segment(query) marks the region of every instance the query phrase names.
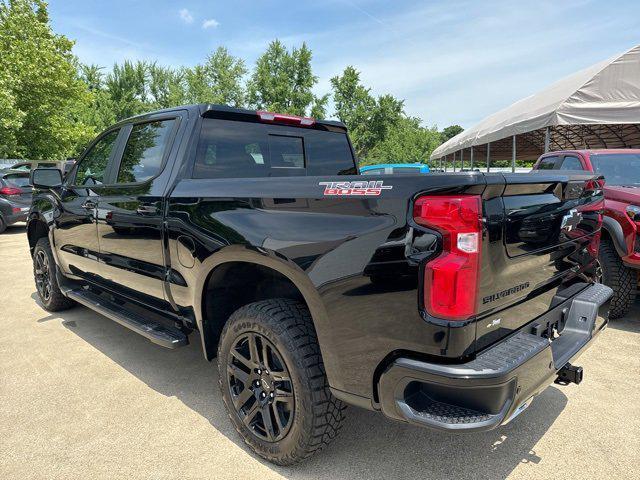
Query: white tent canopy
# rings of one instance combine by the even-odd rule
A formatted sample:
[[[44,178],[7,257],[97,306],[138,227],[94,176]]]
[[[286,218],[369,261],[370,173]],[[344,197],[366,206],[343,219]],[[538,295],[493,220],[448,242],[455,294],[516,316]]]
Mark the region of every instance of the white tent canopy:
[[[565,125],[607,125],[636,124],[640,123],[640,44],[624,53],[613,57],[562,79],[537,94],[527,97],[486,118],[473,127],[452,138],[433,151],[431,158],[438,159],[462,149],[497,141],[513,136],[544,128]]]

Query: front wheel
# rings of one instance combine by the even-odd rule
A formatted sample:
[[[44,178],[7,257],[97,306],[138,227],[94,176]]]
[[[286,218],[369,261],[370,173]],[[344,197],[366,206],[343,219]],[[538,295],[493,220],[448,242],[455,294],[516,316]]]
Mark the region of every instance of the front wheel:
[[[65,310],[75,305],[75,302],[64,296],[60,290],[55,273],[55,265],[53,256],[48,238],[44,237],[38,240],[34,249],[33,258],[34,276],[38,295],[45,309],[50,312]]]
[[[610,302],[609,319],[617,319],[622,317],[629,311],[635,300],[638,281],[637,271],[625,266],[612,243],[607,240],[603,240],[600,245],[599,256],[599,262],[602,268],[601,282],[615,290]]]
[[[309,313],[304,305],[289,299],[274,299],[253,303],[240,308],[229,319],[223,330],[218,349],[219,384],[226,409],[237,431],[253,450],[268,461],[281,465],[290,465],[305,459],[321,449],[335,438],[343,422],[345,405],[330,393],[314,327]]]

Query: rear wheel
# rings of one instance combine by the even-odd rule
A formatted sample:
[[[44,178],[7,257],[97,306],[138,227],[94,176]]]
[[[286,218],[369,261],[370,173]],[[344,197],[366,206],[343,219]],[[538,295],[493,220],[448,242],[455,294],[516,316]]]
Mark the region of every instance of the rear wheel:
[[[0,233],[2,233],[6,230],[7,226],[6,223],[3,218],[1,214],[0,216]]]
[[[38,295],[45,309],[49,311],[58,311],[65,310],[75,305],[75,302],[64,296],[60,290],[55,273],[55,265],[48,237],[43,237],[38,240],[34,249],[33,255],[34,275]]]
[[[602,240],[599,252],[599,259],[602,270],[602,283],[612,288],[614,292],[610,302],[609,318],[616,319],[623,317],[629,311],[635,300],[638,280],[637,272],[634,270],[625,266],[617,253],[613,244],[608,240]]]
[[[224,327],[218,349],[219,382],[223,399],[232,422],[246,443],[263,458],[280,465],[290,465],[305,459],[321,449],[336,437],[344,418],[344,404],[331,395],[314,328],[308,310],[300,303],[287,299],[273,299],[249,304],[237,310]]]

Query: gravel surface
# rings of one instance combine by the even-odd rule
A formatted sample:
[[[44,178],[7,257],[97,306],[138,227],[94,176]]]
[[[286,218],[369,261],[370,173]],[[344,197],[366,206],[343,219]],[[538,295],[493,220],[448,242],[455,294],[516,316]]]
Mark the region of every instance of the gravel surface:
[[[112,478],[143,479],[350,479],[537,479],[640,478],[640,305],[624,320],[613,322],[579,361],[586,374],[581,386],[549,387],[526,411],[507,426],[481,434],[453,435],[402,425],[373,412],[352,408],[339,438],[324,452],[296,468],[282,468],[269,465],[249,452],[230,425],[217,389],[217,374],[212,365],[203,359],[199,340],[195,334],[189,347],[167,351],[82,306],[59,314],[50,314],[41,308],[36,297],[24,226],[15,226],[0,236],[0,315],[3,325],[0,336],[0,479]]]

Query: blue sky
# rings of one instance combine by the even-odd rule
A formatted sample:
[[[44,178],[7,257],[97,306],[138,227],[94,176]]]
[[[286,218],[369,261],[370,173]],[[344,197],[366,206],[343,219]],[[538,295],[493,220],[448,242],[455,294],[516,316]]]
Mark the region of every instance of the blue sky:
[[[118,0],[105,1],[81,0],[50,0],[50,14],[55,30],[76,40],[75,52],[82,61],[108,67],[125,59],[156,60],[165,66],[193,65],[202,61],[209,52],[222,45],[252,66],[271,40],[278,38],[291,47],[306,42],[314,53],[313,70],[320,77],[316,90],[321,93],[329,92],[329,79],[342,71],[346,65],[353,65],[361,71],[363,81],[375,94],[390,93],[405,100],[406,111],[423,119],[425,124],[443,127],[456,122],[467,128],[488,115],[543,88],[561,77],[610,57],[640,43],[640,1],[561,0],[547,1],[400,1],[357,0],[287,1],[263,0],[204,1]]]

